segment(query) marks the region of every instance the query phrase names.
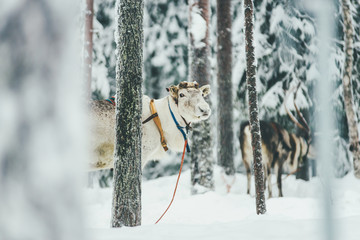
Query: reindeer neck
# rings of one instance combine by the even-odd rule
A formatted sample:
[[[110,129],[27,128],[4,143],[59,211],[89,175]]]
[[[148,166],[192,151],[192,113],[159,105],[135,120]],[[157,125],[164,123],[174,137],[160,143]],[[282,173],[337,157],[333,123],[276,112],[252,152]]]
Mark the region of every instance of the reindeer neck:
[[[189,125],[190,124],[184,117],[180,115],[178,108],[178,104],[176,104],[175,100],[171,97],[169,96],[168,95],[166,100],[170,106],[170,108],[180,126],[185,127]],[[169,111],[170,113],[170,110]]]

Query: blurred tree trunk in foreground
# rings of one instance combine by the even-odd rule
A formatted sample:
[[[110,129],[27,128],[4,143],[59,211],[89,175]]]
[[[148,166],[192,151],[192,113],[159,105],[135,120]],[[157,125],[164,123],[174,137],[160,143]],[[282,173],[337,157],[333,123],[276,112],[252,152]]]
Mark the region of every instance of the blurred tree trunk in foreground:
[[[80,49],[76,44],[76,12],[72,10],[73,1],[37,1],[25,0],[10,4],[11,1],[2,2],[0,10],[0,76],[0,192],[0,239],[17,240],[25,239],[32,240],[47,240],[51,239],[68,240],[84,240],[84,228],[81,214],[80,185],[79,174],[82,166],[81,161],[87,159],[84,134],[85,130],[84,113],[85,106],[79,97],[83,87],[79,68],[81,64],[78,60]]]

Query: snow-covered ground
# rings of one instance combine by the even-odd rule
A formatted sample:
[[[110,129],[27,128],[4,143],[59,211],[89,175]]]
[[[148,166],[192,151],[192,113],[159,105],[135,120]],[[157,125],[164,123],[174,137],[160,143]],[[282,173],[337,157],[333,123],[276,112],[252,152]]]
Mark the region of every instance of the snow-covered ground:
[[[86,213],[86,222],[88,230],[89,238],[94,240],[137,239],[157,240],[162,239],[176,240],[195,239],[199,240],[224,239],[242,239],[246,240],[259,239],[275,239],[300,240],[324,239],[323,231],[323,211],[321,198],[322,184],[317,177],[308,182],[296,180],[294,176],[288,177],[283,183],[283,192],[285,197],[281,198],[276,197],[266,200],[267,213],[263,215],[257,215],[255,209],[255,197],[246,195],[246,177],[241,174],[236,174],[236,180],[230,193],[227,194],[219,168],[215,168],[215,175],[216,191],[198,195],[190,195],[190,171],[184,172],[181,177],[177,194],[172,206],[164,217],[158,224],[154,224],[166,208],[171,199],[177,176],[163,177],[158,179],[143,182],[142,201],[142,226],[133,228],[125,227],[117,229],[110,229],[110,224],[112,193],[112,188],[103,189],[99,188],[85,189]],[[349,240],[360,240],[360,180],[355,179],[351,173],[341,179],[334,179],[332,189],[332,201],[334,216],[333,226],[334,239]],[[277,197],[277,188],[274,184],[273,193]]]

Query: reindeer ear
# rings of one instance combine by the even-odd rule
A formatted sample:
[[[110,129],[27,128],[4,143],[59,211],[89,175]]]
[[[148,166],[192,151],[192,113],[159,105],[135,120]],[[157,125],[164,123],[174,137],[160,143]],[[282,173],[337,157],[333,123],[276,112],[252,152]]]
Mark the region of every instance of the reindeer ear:
[[[210,85],[205,85],[200,88],[200,89],[202,92],[204,97],[211,93]]]
[[[178,90],[179,90],[178,86],[174,86],[174,85],[168,88],[165,89],[169,92],[170,96],[174,98],[175,99],[177,99],[178,95]]]

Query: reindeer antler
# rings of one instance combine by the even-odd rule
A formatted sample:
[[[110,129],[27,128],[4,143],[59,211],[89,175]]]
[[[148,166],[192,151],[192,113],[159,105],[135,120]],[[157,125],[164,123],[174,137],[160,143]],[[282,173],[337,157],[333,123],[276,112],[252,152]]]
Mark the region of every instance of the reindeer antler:
[[[311,131],[309,125],[308,125],[306,120],[305,119],[297,106],[296,102],[297,92],[301,84],[301,82],[299,82],[299,83],[296,90],[294,94],[294,100],[293,98],[295,108],[297,113],[300,118],[301,121],[303,125],[305,125],[306,130],[310,136]]]
[[[286,105],[289,94],[287,93],[286,92],[285,97],[284,106],[286,111],[291,120],[301,129],[305,131],[310,136],[311,131],[305,119],[301,113],[299,109],[296,104],[296,98],[298,89],[300,88],[301,82],[299,82],[299,84],[291,89],[289,92],[291,93],[292,92],[296,89],[295,93],[294,94],[294,98],[293,100],[296,111],[300,118],[303,124],[300,123],[291,112],[292,111],[289,111]]]

